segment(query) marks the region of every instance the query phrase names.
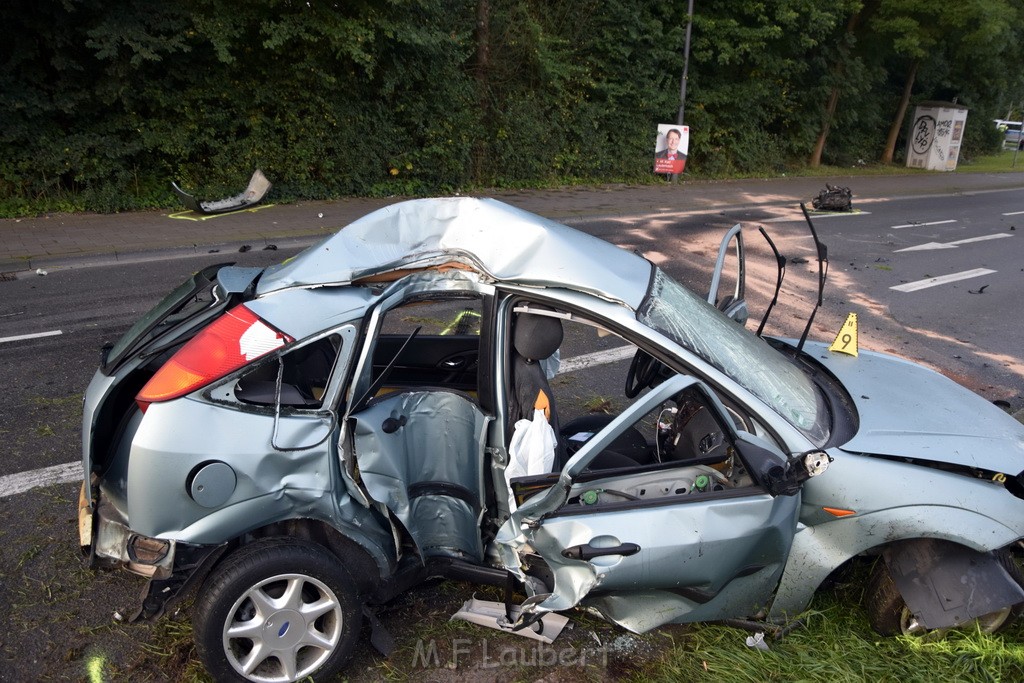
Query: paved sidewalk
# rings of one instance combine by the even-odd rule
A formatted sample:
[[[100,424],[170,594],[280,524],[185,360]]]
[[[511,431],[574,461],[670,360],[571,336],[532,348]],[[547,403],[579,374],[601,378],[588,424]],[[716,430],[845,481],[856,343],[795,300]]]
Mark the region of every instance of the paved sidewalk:
[[[403,199],[398,197],[382,199],[353,198],[262,207],[254,211],[219,216],[203,220],[173,218],[185,209],[114,214],[54,214],[31,218],[0,220],[0,273],[72,265],[98,259],[110,260],[156,250],[194,250],[200,253],[215,245],[251,244],[255,249],[266,243],[291,240],[308,241],[316,236],[333,232],[368,212]],[[571,222],[572,218],[661,214],[704,210],[715,211],[746,206],[791,205],[812,199],[828,182],[852,187],[855,203],[885,197],[978,192],[1024,187],[1024,172],[991,174],[944,173],[863,177],[745,179],[733,181],[683,181],[676,185],[627,186],[615,185],[548,190],[498,191],[483,194],[550,218]]]

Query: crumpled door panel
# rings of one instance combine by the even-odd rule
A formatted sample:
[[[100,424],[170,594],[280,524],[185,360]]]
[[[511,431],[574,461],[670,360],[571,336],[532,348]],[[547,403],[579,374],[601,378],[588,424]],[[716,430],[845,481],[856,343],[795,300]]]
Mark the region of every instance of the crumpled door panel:
[[[785,565],[795,532],[800,495],[773,496],[753,484],[727,491],[691,495],[688,489],[673,492],[670,487],[662,497],[611,504],[584,504],[586,490],[625,491],[632,474],[612,475],[599,480],[575,481],[601,450],[658,405],[688,389],[699,390],[708,409],[716,412],[722,429],[731,429],[725,409],[713,394],[692,377],[676,376],[661,384],[624,411],[569,460],[555,484],[526,501],[501,528],[495,540],[501,562],[511,572],[526,583],[523,555],[534,552],[544,559],[555,584],[550,594],[535,595],[522,607],[525,618],[583,603],[598,608],[607,618],[631,630],[644,631],[661,624],[755,614],[768,602]],[[663,470],[667,485],[680,474]],[[739,441],[738,434],[728,431],[730,444]]]
[[[371,497],[388,508],[406,528],[423,556],[466,557],[481,562],[483,554],[479,527],[483,504],[483,462],[487,426],[490,420],[468,397],[452,391],[433,390],[403,392],[383,397],[353,416],[355,451],[361,479]]]

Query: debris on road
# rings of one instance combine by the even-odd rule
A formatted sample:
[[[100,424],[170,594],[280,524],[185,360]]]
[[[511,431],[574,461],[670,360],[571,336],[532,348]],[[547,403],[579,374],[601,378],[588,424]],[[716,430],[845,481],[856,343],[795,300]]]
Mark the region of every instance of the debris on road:
[[[826,182],[826,189],[819,192],[817,196],[812,199],[812,206],[817,211],[840,211],[847,212],[852,211],[852,193],[849,187],[832,186]]]

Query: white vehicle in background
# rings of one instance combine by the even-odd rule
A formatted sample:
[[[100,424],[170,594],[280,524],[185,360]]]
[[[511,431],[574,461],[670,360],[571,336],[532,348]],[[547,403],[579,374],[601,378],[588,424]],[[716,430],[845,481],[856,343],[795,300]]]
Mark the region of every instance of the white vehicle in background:
[[[1024,149],[1024,139],[1022,139],[1022,121],[998,120],[994,121],[996,126],[1004,135],[1004,141],[1003,145],[1004,149],[1012,149],[1016,146],[1017,149]]]

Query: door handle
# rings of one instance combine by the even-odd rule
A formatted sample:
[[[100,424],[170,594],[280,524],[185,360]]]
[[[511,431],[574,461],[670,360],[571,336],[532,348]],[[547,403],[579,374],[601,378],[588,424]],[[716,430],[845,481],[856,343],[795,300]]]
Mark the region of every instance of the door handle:
[[[642,549],[639,545],[632,543],[624,543],[613,547],[596,547],[589,544],[580,545],[569,547],[562,551],[562,555],[566,558],[587,561],[598,557],[612,555],[630,556],[637,553]]]

